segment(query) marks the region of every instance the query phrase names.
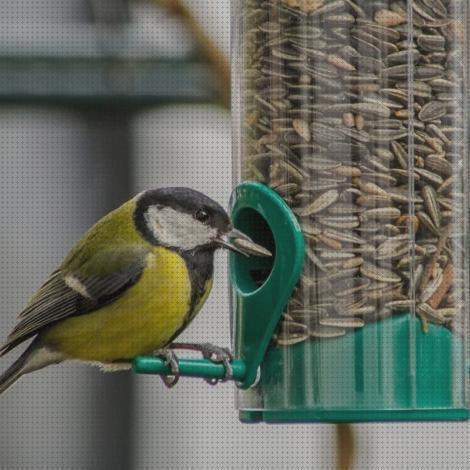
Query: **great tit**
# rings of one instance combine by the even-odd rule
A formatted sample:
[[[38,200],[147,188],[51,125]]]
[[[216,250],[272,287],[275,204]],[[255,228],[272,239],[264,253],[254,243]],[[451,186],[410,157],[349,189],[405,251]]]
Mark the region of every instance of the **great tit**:
[[[0,394],[24,374],[67,360],[79,360],[100,365],[105,370],[116,370],[129,367],[133,357],[159,350],[171,366],[173,375],[177,376],[177,364],[169,346],[172,342],[188,325],[199,311],[207,298],[212,286],[214,252],[220,246],[244,254],[269,254],[241,232],[234,229],[226,212],[219,204],[201,193],[187,188],[173,187],[144,191],[103,217],[77,242],[58,269],[52,273],[19,316],[19,321],[0,351],[0,357],[30,338],[34,338],[26,350],[0,378]],[[221,350],[208,348],[207,357]],[[239,248],[232,238],[244,240]],[[169,386],[175,382],[165,381]]]

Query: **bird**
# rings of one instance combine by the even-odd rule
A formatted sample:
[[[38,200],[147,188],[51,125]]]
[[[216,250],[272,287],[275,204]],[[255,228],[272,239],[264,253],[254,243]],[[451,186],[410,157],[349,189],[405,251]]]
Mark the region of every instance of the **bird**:
[[[25,374],[68,360],[77,360],[97,365],[107,372],[130,368],[133,357],[145,354],[155,354],[164,357],[172,373],[162,378],[167,386],[173,386],[179,378],[178,362],[173,350],[179,346],[172,341],[190,324],[208,297],[213,281],[214,252],[220,247],[245,255],[269,256],[269,252],[255,243],[244,233],[234,228],[227,213],[221,205],[202,193],[186,187],[168,187],[143,191],[103,217],[84,234],[67,255],[62,263],[46,280],[19,315],[19,320],[0,351],[0,358],[27,340],[32,340],[24,352],[0,377],[0,394]],[[211,345],[184,344],[185,349],[200,350],[205,357],[225,363],[227,379],[230,374],[230,351]],[[236,240],[244,241],[238,247]]]

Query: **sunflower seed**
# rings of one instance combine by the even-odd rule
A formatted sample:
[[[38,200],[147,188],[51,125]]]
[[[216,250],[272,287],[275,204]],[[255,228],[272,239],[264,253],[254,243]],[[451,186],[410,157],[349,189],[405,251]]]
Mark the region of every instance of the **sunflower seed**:
[[[375,258],[377,260],[383,260],[395,258],[400,257],[408,253],[410,249],[409,244],[409,240],[407,239],[404,240],[402,237],[397,237],[386,240],[378,246]]]
[[[371,279],[376,280],[382,282],[393,283],[400,282],[401,278],[393,272],[384,268],[379,267],[365,261],[360,267],[360,271],[363,275],[368,277]]]
[[[424,186],[421,191],[422,197],[423,195],[424,205],[428,214],[436,227],[438,228],[441,226],[442,216],[439,208],[439,204],[437,198],[437,194],[435,190],[430,186]]]
[[[320,326],[316,328],[309,331],[310,336],[318,338],[333,338],[343,336],[346,334],[346,330],[342,328],[329,327],[320,325]]]
[[[442,117],[446,115],[447,112],[446,107],[442,102],[436,101],[430,101],[429,103],[425,104],[421,110],[418,115],[419,119],[424,122],[433,121]]]
[[[335,189],[327,191],[321,195],[310,204],[305,207],[301,208],[295,209],[295,213],[300,217],[304,217],[312,215],[322,211],[337,201],[339,197],[339,192]]]
[[[363,327],[365,323],[362,319],[351,317],[353,318],[346,318],[336,317],[334,318],[324,318],[320,320],[320,325],[329,327],[352,328],[359,328]]]

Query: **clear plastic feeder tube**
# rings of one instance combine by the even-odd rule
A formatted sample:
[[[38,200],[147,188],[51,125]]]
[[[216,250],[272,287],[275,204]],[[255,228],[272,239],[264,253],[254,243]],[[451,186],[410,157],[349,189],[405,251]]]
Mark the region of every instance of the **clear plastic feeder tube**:
[[[462,419],[468,415],[469,320],[468,211],[468,3],[461,0],[236,0],[233,7],[234,37],[233,59],[234,167],[237,182],[251,180],[265,184],[282,196],[300,221],[306,244],[304,271],[289,301],[261,369],[261,382],[255,390],[240,393],[239,407],[244,412],[265,413],[256,419],[277,420],[366,419]],[[264,273],[254,274],[261,285]]]

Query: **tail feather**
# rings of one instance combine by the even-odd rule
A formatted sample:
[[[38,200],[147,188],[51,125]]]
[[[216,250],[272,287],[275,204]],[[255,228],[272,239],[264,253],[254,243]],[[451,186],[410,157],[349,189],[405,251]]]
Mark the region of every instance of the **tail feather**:
[[[62,355],[56,352],[52,351],[46,347],[41,345],[34,341],[24,352],[0,377],[0,395],[4,392],[24,374],[35,371],[52,364],[61,362],[63,359]]]
[[[6,390],[24,374],[23,369],[27,358],[23,355],[13,363],[0,377],[0,394]]]

